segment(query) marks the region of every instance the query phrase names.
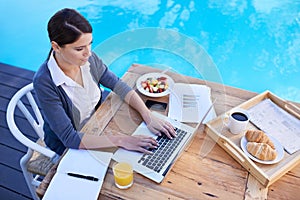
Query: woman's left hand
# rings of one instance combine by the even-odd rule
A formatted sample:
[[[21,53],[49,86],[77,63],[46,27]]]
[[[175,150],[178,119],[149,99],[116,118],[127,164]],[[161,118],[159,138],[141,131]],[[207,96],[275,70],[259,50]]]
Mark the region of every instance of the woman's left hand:
[[[167,137],[171,139],[175,137],[176,137],[176,133],[173,126],[170,122],[164,120],[157,117],[150,112],[149,111],[149,115],[147,118],[147,122],[145,119],[145,123],[146,123],[149,130],[155,134],[161,136],[162,133],[166,135]]]

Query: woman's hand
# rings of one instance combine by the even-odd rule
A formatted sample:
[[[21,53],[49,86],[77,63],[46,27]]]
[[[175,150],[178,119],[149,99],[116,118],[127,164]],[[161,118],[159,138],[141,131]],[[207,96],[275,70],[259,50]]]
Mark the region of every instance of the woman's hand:
[[[134,136],[129,136],[125,135],[120,139],[120,143],[119,146],[124,148],[128,150],[132,150],[137,151],[144,153],[151,154],[151,150],[150,152],[149,149],[157,148],[158,145],[156,140],[154,138],[147,136],[140,135]]]
[[[176,133],[173,126],[168,122],[153,115],[150,110],[146,107],[144,102],[142,100],[134,90],[131,90],[125,97],[125,102],[126,102],[140,113],[143,119],[147,125],[148,129],[155,134],[160,136],[163,132],[167,137],[171,139],[171,138],[176,137]]]
[[[115,147],[120,147],[124,148],[128,150],[137,151],[144,153],[152,154],[150,149],[157,148],[158,144],[156,140],[153,137],[140,135],[136,136],[132,136],[119,133],[116,134],[108,135],[100,135],[102,136],[94,135],[84,134],[81,141],[79,148],[84,149],[97,149]]]
[[[145,123],[146,123],[149,130],[153,133],[157,135],[161,136],[162,133],[166,135],[167,137],[171,139],[174,137],[176,137],[176,133],[173,126],[170,122],[166,121],[155,116],[150,112],[149,113],[147,118],[145,118]]]

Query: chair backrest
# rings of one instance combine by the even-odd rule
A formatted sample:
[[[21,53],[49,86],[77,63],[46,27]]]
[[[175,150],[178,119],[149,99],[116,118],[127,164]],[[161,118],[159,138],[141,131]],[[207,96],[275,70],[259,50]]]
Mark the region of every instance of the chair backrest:
[[[52,158],[55,156],[55,152],[36,143],[29,139],[20,131],[15,122],[14,113],[15,115],[15,109],[17,105],[37,134],[40,139],[44,140],[44,133],[43,129],[44,121],[41,114],[39,109],[32,94],[33,89],[33,83],[30,83],[22,88],[13,96],[8,105],[6,114],[7,122],[9,128],[11,132],[17,140],[29,148],[33,150],[43,154],[48,157]],[[29,111],[26,107],[22,101],[22,98],[26,96],[28,101],[32,108],[33,113],[29,112]]]

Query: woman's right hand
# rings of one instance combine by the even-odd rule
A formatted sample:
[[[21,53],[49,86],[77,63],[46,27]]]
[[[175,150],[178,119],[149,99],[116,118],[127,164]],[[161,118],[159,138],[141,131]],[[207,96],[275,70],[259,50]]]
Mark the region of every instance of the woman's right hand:
[[[120,138],[120,142],[119,146],[124,148],[125,149],[129,150],[138,151],[144,153],[151,154],[151,151],[147,150],[150,149],[157,148],[158,144],[156,140],[154,138],[147,136],[140,135],[132,136],[127,136],[127,135]]]
[[[133,136],[119,133],[111,135],[103,135],[99,136],[95,135],[84,134],[81,141],[79,148],[84,149],[97,149],[106,148],[117,147],[121,147],[128,150],[151,154],[150,148],[151,149],[156,148],[158,145],[157,141],[152,137],[140,135]]]

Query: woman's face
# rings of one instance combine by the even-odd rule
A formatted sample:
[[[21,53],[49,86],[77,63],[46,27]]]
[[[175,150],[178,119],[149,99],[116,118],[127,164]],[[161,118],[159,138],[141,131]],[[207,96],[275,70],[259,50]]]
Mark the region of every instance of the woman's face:
[[[78,40],[73,43],[67,44],[62,47],[58,47],[58,54],[56,58],[57,60],[58,58],[58,63],[61,64],[68,66],[81,66],[85,64],[88,60],[88,59],[91,55],[92,34],[93,33],[85,33],[80,36]]]

